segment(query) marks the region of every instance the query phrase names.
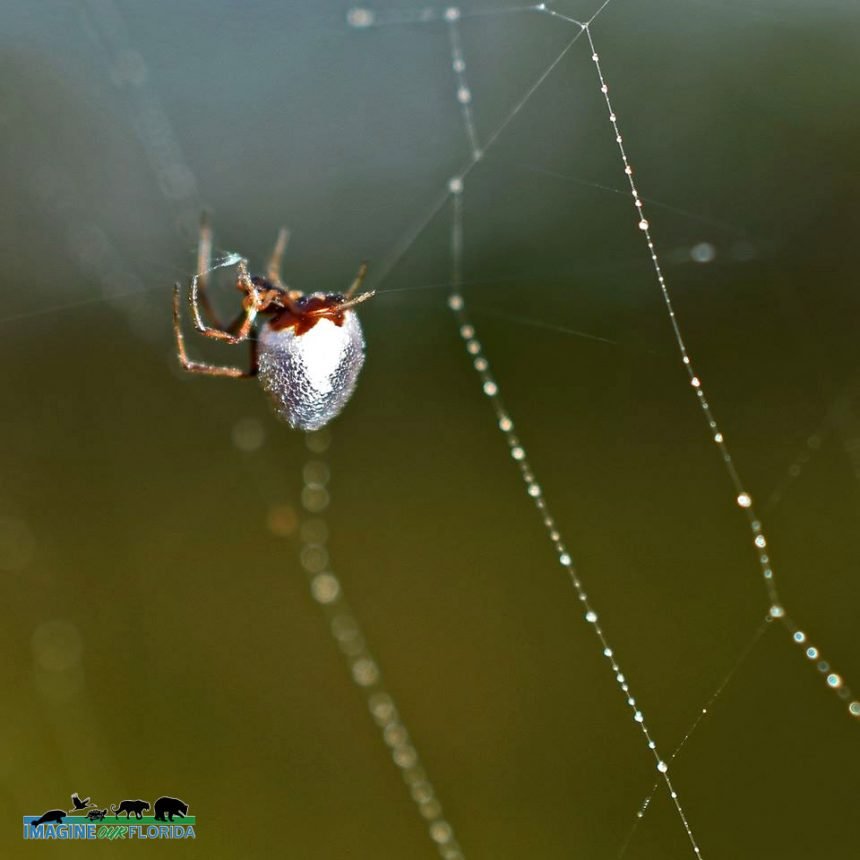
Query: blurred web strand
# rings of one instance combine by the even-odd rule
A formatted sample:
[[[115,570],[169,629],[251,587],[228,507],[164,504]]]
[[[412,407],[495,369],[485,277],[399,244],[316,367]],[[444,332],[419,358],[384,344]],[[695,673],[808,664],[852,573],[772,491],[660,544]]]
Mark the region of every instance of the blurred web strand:
[[[670,764],[677,758],[691,737],[710,711],[714,703],[723,692],[762,637],[771,625],[773,619],[768,614],[759,626],[751,639],[738,656],[730,669],[703,706],[677,746],[672,753],[669,760]],[[659,779],[654,784],[646,797],[640,805],[634,824],[620,848],[617,856],[619,860],[624,856],[659,786]]]
[[[420,815],[427,823],[429,836],[443,860],[463,860],[464,856],[451,825],[445,817],[440,802],[392,696],[385,686],[378,663],[371,653],[355,615],[345,598],[341,582],[331,569],[327,547],[328,527],[321,514],[328,506],[330,498],[327,487],[330,475],[328,464],[319,457],[330,447],[330,433],[325,430],[306,434],[307,448],[316,455],[305,463],[303,470],[302,506],[308,514],[301,527],[300,562],[308,577],[311,594],[323,610],[331,635],[348,662],[352,679],[364,696],[368,709],[381,732],[384,743],[389,747],[393,762],[400,772]]]
[[[619,127],[618,117],[612,106],[609,90],[590,28],[585,29],[606,107],[637,214],[638,226],[645,239],[682,362],[723,463],[736,492],[736,503],[745,514],[770,605],[769,612],[772,618],[780,621],[795,643],[803,647],[805,655],[825,678],[826,684],[844,701],[849,701],[848,710],[853,717],[860,717],[860,701],[852,698],[852,693],[840,674],[832,671],[830,663],[821,658],[819,649],[809,643],[807,635],[792,619],[781,600],[776,587],[772,562],[767,549],[768,543],[761,521],[756,514],[752,497],[742,482],[732,456],[705,394],[701,380],[696,371],[682,334],[652,237],[650,224],[644,213],[644,201],[638,191]]]
[[[526,452],[515,432],[514,423],[502,400],[499,389],[470,318],[461,289],[463,273],[464,239],[463,221],[464,173],[451,179],[448,186],[452,196],[452,219],[450,245],[452,272],[452,289],[448,303],[456,318],[461,336],[474,367],[482,381],[483,392],[490,399],[500,429],[518,466],[528,493],[538,511],[561,565],[568,575],[584,611],[585,620],[591,625],[617,684],[632,712],[634,722],[638,724],[647,747],[653,754],[657,770],[666,786],[696,857],[702,857],[701,852],[668,771],[668,764],[661,756],[649,729],[643,712],[632,692],[583,584],[527,457]],[[461,106],[467,138],[471,143],[476,140],[470,93],[466,78],[466,67],[460,45],[458,9],[449,8],[444,16],[451,33],[451,63],[457,78],[457,100]],[[472,165],[480,158],[481,150],[474,146]],[[489,144],[499,135],[499,128],[490,139]]]

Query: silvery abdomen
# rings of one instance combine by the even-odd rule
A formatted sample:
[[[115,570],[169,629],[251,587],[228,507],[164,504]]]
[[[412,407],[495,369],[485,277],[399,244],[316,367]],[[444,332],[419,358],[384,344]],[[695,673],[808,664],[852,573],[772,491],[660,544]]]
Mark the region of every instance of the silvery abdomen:
[[[364,360],[365,343],[359,319],[354,310],[348,309],[343,312],[342,326],[323,316],[301,335],[292,327],[274,331],[268,321],[262,325],[259,333],[258,375],[263,388],[270,395],[278,415],[294,428],[309,431],[319,429],[339,414],[352,395]]]

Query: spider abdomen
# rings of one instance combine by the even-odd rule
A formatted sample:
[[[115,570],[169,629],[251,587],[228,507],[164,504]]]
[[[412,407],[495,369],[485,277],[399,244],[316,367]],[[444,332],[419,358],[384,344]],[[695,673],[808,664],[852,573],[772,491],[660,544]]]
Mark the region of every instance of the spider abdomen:
[[[264,390],[268,393],[279,416],[293,428],[309,431],[319,429],[339,414],[352,395],[364,360],[365,341],[357,314],[351,308],[343,311],[341,324],[324,317],[316,320],[312,327],[300,334],[295,327],[275,329],[267,320],[260,329],[258,348],[258,375]]]

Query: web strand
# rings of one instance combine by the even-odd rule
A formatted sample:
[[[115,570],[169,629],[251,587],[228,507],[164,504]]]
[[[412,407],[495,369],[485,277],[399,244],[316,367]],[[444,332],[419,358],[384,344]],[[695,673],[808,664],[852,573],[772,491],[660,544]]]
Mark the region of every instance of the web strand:
[[[758,627],[752,638],[743,649],[728,672],[700,710],[671,755],[669,760],[670,764],[675,761],[705,718],[710,712],[714,704],[729,684],[737,672],[766,632],[770,628],[773,619],[768,615]],[[636,819],[621,847],[617,856],[618,860],[624,857],[629,846],[659,787],[659,780],[657,780],[639,807],[636,815]]]
[[[719,453],[736,494],[735,502],[745,514],[766,592],[770,603],[769,612],[771,617],[780,621],[795,643],[803,647],[807,658],[825,678],[825,683],[844,701],[849,701],[848,709],[851,716],[860,717],[860,701],[852,698],[852,694],[841,675],[833,671],[828,661],[823,659],[818,648],[810,644],[806,633],[801,630],[786,610],[776,587],[772,561],[769,555],[767,538],[754,506],[753,498],[743,484],[728,446],[705,394],[701,379],[695,369],[679,325],[651,232],[651,226],[645,215],[643,199],[639,193],[619,128],[619,122],[610,99],[609,90],[590,28],[585,27],[599,82],[637,215],[638,227],[644,236],[665,307],[668,314],[683,366]]]
[[[668,771],[669,765],[660,755],[645,718],[618,661],[582,582],[521,442],[516,434],[513,421],[501,397],[498,385],[470,318],[462,291],[464,248],[463,208],[464,204],[465,173],[450,180],[449,187],[452,197],[452,214],[450,244],[452,289],[448,302],[457,322],[459,331],[473,365],[481,380],[483,393],[489,398],[500,430],[504,437],[525,484],[527,492],[537,510],[562,567],[568,575],[582,607],[585,619],[594,632],[616,682],[632,713],[634,722],[638,724],[647,747],[653,754],[658,772],[667,788],[695,855],[701,857],[701,852]],[[458,87],[463,86],[465,66],[459,46],[459,38],[452,38],[452,63],[458,76]],[[495,139],[504,127],[506,122],[494,134],[490,142]],[[451,27],[456,28],[456,17],[449,21]],[[561,60],[560,56],[540,80]],[[472,137],[467,125],[467,136]],[[473,122],[470,111],[468,121]]]
[[[362,693],[369,711],[391,753],[392,760],[410,791],[410,795],[422,819],[426,822],[428,834],[442,860],[463,860],[464,856],[451,825],[444,815],[441,803],[421,761],[414,743],[392,696],[384,683],[379,665],[368,646],[355,614],[347,602],[341,581],[331,570],[327,545],[329,528],[322,515],[330,500],[328,485],[330,474],[329,466],[322,457],[329,446],[330,434],[324,430],[306,436],[307,446],[314,455],[305,462],[303,469],[302,505],[307,514],[301,525],[300,562],[307,575],[311,594],[324,613],[329,631],[348,663],[352,680]]]

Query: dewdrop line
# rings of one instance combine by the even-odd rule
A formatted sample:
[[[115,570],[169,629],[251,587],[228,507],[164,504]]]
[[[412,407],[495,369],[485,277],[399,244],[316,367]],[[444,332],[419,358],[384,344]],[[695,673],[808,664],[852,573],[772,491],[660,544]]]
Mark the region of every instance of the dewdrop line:
[[[348,10],[346,18],[349,25],[357,29],[364,29],[391,26],[396,26],[435,23],[446,18],[452,8],[426,7],[417,10],[407,9],[393,9],[380,12],[364,7],[354,7]],[[466,18],[494,16],[542,10],[540,5],[524,5],[526,6],[488,7],[462,12],[456,8],[457,16]]]
[[[585,27],[594,63],[612,127],[637,214],[638,226],[645,238],[653,266],[679,351],[690,382],[736,493],[736,504],[745,512],[770,605],[769,612],[772,617],[781,621],[795,643],[804,646],[807,657],[825,677],[826,683],[843,700],[851,700],[847,708],[852,716],[860,717],[860,700],[852,699],[852,694],[840,675],[832,671],[829,662],[820,659],[820,653],[817,647],[809,645],[806,634],[792,620],[781,601],[775,583],[773,568],[767,549],[767,539],[753,505],[752,497],[744,487],[726,442],[705,395],[701,380],[695,370],[678,322],[652,237],[649,223],[644,213],[644,203],[639,194],[619,129],[617,116],[612,106],[607,85],[590,29]]]
[[[702,856],[685,813],[669,776],[667,763],[661,758],[649,731],[642,711],[631,692],[627,681],[602,628],[562,538],[529,462],[524,448],[514,431],[514,424],[502,401],[497,383],[489,368],[489,364],[466,310],[465,301],[459,289],[462,260],[463,233],[462,228],[462,181],[456,178],[452,183],[453,216],[451,238],[452,274],[453,290],[447,303],[457,318],[460,334],[465,343],[467,353],[472,357],[474,367],[482,381],[484,394],[489,397],[497,419],[498,426],[507,441],[511,455],[518,465],[529,495],[533,500],[557,554],[559,562],[568,574],[584,610],[584,617],[592,627],[608,660],[616,681],[633,713],[633,718],[639,725],[648,747],[654,755],[657,769],[666,785],[696,856]]]
[[[471,149],[472,159],[476,161],[481,155],[478,143],[477,133],[471,107],[471,91],[468,84],[465,72],[466,66],[463,53],[458,22],[460,15],[460,9],[452,8],[445,12],[445,19],[448,24],[448,30],[452,61],[452,67],[455,73],[458,85],[456,96],[461,108],[462,117]]]
[[[668,764],[661,757],[648,728],[642,711],[633,695],[586,592],[529,462],[524,448],[515,432],[514,425],[499,393],[499,389],[468,313],[462,291],[464,245],[463,212],[464,175],[450,179],[449,187],[452,197],[452,218],[450,242],[452,291],[447,302],[456,318],[461,336],[474,367],[482,381],[483,392],[488,397],[495,412],[498,426],[509,446],[511,455],[519,468],[529,495],[538,511],[561,564],[567,573],[583,607],[585,620],[592,626],[618,685],[654,757],[657,770],[666,785],[696,857],[702,855],[668,772]]]
[[[385,684],[378,664],[371,652],[354,613],[345,599],[341,581],[331,570],[327,546],[328,526],[322,515],[330,500],[328,485],[330,474],[329,465],[319,456],[312,456],[303,466],[302,505],[307,514],[301,525],[300,562],[307,575],[312,596],[322,609],[332,636],[348,663],[352,679],[361,692],[374,721],[379,728],[385,745],[390,749],[393,762],[407,786],[418,812],[427,824],[428,834],[442,860],[465,860],[451,824],[444,816],[441,804],[393,698]],[[307,434],[306,443],[313,454],[322,455],[330,445],[330,433],[322,431]]]

